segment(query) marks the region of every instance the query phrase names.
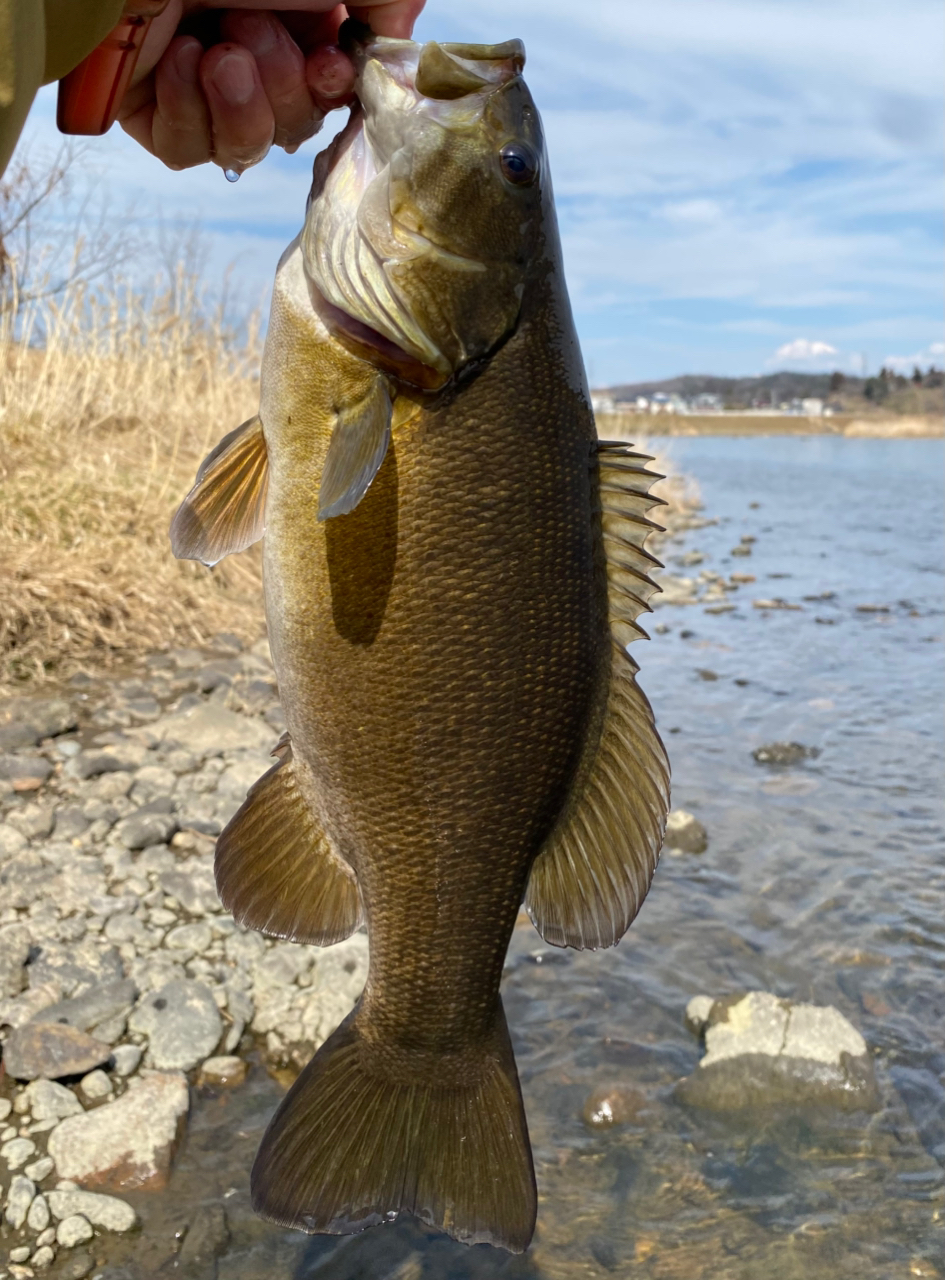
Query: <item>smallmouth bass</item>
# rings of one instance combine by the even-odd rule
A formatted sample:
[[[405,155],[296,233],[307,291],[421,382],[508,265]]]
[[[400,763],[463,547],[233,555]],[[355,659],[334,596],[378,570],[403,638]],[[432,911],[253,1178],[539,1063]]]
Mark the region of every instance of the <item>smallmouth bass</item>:
[[[273,768],[258,781],[218,842],[215,869],[221,898],[240,923],[276,937],[326,945],[368,926],[370,971],[358,1006],[313,1057],[271,1120],[252,1171],[253,1205],[266,1218],[310,1232],[354,1233],[407,1212],[463,1241],[526,1249],[535,1226],[536,1188],[522,1099],[499,990],[504,957],[522,900],[539,932],[553,946],[598,947],[616,944],[640,907],[656,866],[668,807],[669,765],[625,645],[642,634],[635,621],[654,589],[646,549],[654,476],[627,446],[598,443],[566,290],[540,119],[522,77],[522,44],[483,46],[382,39],[348,29],[360,101],[340,136],[317,158],[304,228],[279,262],[263,364],[259,415],[226,437],[205,461],[171,528],[174,553],[211,564],[264,536],[264,583],[270,641],[288,726]]]

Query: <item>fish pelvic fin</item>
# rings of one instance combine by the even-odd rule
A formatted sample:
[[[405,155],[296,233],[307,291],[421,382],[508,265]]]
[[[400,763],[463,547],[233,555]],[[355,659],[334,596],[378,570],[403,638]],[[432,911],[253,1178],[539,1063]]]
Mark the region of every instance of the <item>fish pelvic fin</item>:
[[[211,567],[228,555],[244,550],[261,538],[265,531],[265,513],[269,471],[267,450],[260,419],[257,415],[227,434],[208,455],[199,468],[195,484],[177,510],[170,527],[172,551],[176,557],[197,560]]]
[[[323,520],[350,512],[358,505],[378,472],[386,454],[391,434],[392,402],[385,379],[376,378],[363,398],[338,410],[323,469],[318,498],[318,519]]]
[[[363,1035],[361,1006],[357,1007],[318,1051],[284,1099],[267,1129],[254,1164],[251,1181],[253,1207],[260,1215],[283,1226],[314,1233],[353,1234],[407,1213],[467,1244],[488,1243],[519,1253],[529,1245],[534,1229],[537,1201],[532,1159],[519,1083],[504,1014],[499,1002],[494,1032],[474,1061],[453,1072],[448,1058],[419,1067],[394,1069],[371,1035]]]
[[[250,788],[247,798],[216,841],[215,874],[219,897],[238,923],[268,935],[303,943],[328,945],[348,937],[361,923],[361,901],[355,874],[346,861],[335,851],[298,786],[288,734],[283,737],[273,753],[279,761]]]
[[[644,549],[647,535],[660,528],[646,514],[662,501],[648,492],[659,476],[646,469],[647,456],[634,453],[626,444],[601,442],[597,448],[602,533],[606,562],[610,629],[613,642],[609,684],[599,739],[583,761],[564,810],[533,865],[524,906],[542,937],[552,945],[591,949],[614,945],[621,939],[643,903],[658,861],[670,799],[670,767],[648,700],[636,682],[637,666],[624,646],[647,635],[635,622],[658,587],[647,571],[660,563]]]

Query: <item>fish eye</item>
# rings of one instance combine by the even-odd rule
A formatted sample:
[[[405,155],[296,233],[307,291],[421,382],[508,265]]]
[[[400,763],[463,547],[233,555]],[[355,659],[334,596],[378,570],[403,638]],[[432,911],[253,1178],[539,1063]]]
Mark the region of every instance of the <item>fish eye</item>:
[[[499,155],[503,175],[509,183],[520,186],[533,184],[538,172],[538,159],[531,147],[523,143],[511,143],[503,147]]]

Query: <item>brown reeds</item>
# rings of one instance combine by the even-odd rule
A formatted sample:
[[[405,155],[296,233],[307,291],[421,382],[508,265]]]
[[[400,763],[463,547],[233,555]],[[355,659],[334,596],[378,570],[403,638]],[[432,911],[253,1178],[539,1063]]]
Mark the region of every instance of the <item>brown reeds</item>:
[[[167,533],[171,516],[210,446],[257,410],[260,339],[254,323],[237,340],[220,310],[206,307],[199,280],[180,266],[164,291],[150,294],[112,283],[92,287],[77,280],[56,295],[36,294],[20,304],[14,288],[0,303],[0,692],[31,682],[63,678],[80,669],[99,670],[147,651],[179,645],[200,645],[224,629],[251,641],[264,632],[259,548],[229,558],[212,570],[172,557]],[[672,532],[698,505],[698,494],[672,473],[656,490],[670,504],[655,514]],[[657,456],[656,469],[669,470],[666,456]]]
[[[14,293],[0,314],[0,686],[65,675],[78,668],[100,667],[148,649],[202,642],[223,628],[253,639],[262,632],[259,555],[236,556],[213,571],[172,559],[166,530],[175,506],[191,483],[197,463],[220,436],[257,410],[259,340],[254,326],[237,342],[220,314],[205,307],[198,281],[180,270],[163,293],[149,296],[130,287],[91,288],[78,282],[60,294],[19,305]]]

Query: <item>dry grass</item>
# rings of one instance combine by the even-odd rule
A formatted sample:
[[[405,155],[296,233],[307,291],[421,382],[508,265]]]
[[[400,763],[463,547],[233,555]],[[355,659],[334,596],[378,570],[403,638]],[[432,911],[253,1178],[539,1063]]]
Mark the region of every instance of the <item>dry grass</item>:
[[[200,643],[223,628],[254,639],[262,629],[259,556],[234,557],[213,572],[172,558],[166,533],[173,509],[192,482],[196,464],[218,437],[256,411],[259,343],[255,333],[236,344],[219,317],[207,316],[196,282],[180,274],[165,295],[147,299],[129,289],[95,293],[76,285],[59,298],[5,308],[0,321],[0,686],[64,676],[79,668],[101,668],[140,651],[183,643]]]
[[[0,690],[108,667],[140,653],[180,644],[200,644],[224,629],[252,641],[263,631],[259,548],[209,569],[171,556],[167,529],[174,509],[191,484],[197,464],[219,437],[257,410],[260,343],[255,331],[238,343],[219,317],[208,316],[197,282],[181,271],[171,290],[150,300],[131,290],[70,288],[64,296],[0,310]],[[673,474],[656,490],[671,504],[656,514],[672,531],[698,506],[698,493]],[[673,472],[667,456],[657,456],[656,469]]]

